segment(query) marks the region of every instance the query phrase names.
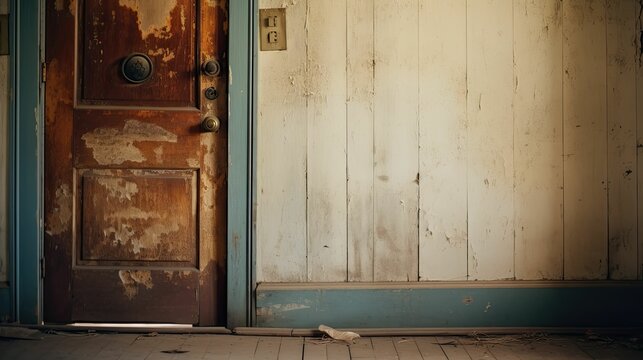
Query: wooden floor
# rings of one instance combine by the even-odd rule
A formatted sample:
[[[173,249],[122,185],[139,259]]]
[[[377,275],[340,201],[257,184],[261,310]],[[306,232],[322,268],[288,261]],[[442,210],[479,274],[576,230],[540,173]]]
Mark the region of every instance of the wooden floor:
[[[182,360],[205,359],[326,359],[330,360],[361,359],[520,359],[643,359],[642,338],[622,338],[551,336],[505,336],[429,337],[391,338],[383,337],[361,338],[357,344],[349,345],[318,338],[259,337],[251,336],[217,335],[105,334],[86,334],[56,333],[43,335],[43,340],[0,340],[0,360],[34,359],[38,360],[73,359],[105,360],[148,359],[177,359]]]

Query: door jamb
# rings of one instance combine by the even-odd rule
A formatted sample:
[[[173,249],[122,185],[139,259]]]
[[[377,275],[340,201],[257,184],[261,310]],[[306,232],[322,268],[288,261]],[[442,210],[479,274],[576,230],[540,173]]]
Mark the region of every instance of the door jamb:
[[[256,78],[256,32],[258,2],[254,0],[244,1],[230,1],[229,2],[229,21],[230,25],[229,40],[230,67],[229,82],[229,134],[228,201],[227,278],[227,328],[251,326],[253,322],[254,296],[254,260],[253,253],[254,231],[253,211],[255,182],[255,150]]]
[[[9,210],[9,250],[11,299],[12,305],[9,314],[11,320],[26,324],[39,324],[42,320],[42,302],[40,258],[43,235],[42,211],[43,185],[43,131],[44,127],[42,108],[43,101],[41,89],[41,48],[42,0],[10,0],[10,11],[14,33],[11,39],[10,50],[11,89],[9,127]],[[33,22],[34,14],[38,14],[39,21]]]

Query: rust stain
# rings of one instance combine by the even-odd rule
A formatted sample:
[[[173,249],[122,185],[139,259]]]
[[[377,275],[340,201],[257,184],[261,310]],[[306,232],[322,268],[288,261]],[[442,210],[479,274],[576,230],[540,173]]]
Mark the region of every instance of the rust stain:
[[[56,189],[55,205],[52,212],[49,216],[46,230],[47,234],[54,236],[55,235],[59,235],[67,229],[70,223],[72,216],[72,196],[70,187],[66,184],[62,184]]]
[[[133,300],[138,294],[139,290],[139,284],[144,286],[148,290],[153,288],[152,276],[150,271],[130,270],[119,270],[119,277],[123,286],[123,290],[124,294],[129,300]]]
[[[131,200],[134,195],[138,193],[138,187],[136,183],[127,181],[123,179],[106,177],[100,177],[97,181],[100,185],[104,187],[108,192],[110,197],[116,198],[122,202],[126,200]]]
[[[141,151],[134,144],[135,142],[148,141],[177,143],[177,139],[176,135],[157,125],[147,123],[136,120],[127,120],[123,129],[107,128],[98,128],[88,133],[84,134],[81,138],[87,147],[92,149],[94,158],[100,165],[121,164],[127,161],[136,162],[142,162],[147,160]]]
[[[138,14],[138,19],[137,24],[144,40],[151,35],[157,38],[168,38],[172,36],[171,31],[171,11],[177,6],[177,0],[171,0],[161,1],[155,0],[119,0],[119,5],[130,9]]]
[[[58,11],[62,11],[64,8],[64,0],[55,0],[54,5],[55,10]]]

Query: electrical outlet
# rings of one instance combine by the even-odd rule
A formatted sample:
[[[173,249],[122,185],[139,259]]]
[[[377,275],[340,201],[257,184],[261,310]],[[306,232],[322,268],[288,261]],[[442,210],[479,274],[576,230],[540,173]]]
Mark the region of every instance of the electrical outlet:
[[[286,8],[273,8],[271,9],[260,9],[259,15],[260,29],[260,49],[263,51],[287,50],[286,33]]]

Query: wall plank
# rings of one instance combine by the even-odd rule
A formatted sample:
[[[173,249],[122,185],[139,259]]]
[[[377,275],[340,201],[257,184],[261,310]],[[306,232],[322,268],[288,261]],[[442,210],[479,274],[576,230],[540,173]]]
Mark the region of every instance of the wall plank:
[[[466,78],[466,1],[420,0],[419,25],[419,59],[420,63],[419,112],[420,207],[419,220],[420,237],[419,264],[419,280],[467,280],[467,197]]]
[[[348,281],[373,281],[373,275],[373,121],[374,75],[373,0],[348,0],[347,5],[347,57],[346,61],[347,77],[347,129],[348,133],[347,146],[348,195],[347,199],[348,215]]]
[[[564,0],[563,5],[563,33],[564,39],[563,58],[564,76],[563,81],[564,117],[564,279],[604,279],[607,274],[607,146],[606,95],[606,41],[605,0],[582,1]]]
[[[512,31],[513,13],[511,0],[468,1],[467,47],[468,91],[467,105],[468,117],[468,231],[469,237],[468,268],[470,278],[483,280],[510,278],[514,276],[514,221],[513,198],[514,175],[513,154],[513,115],[512,110],[513,88],[513,36]]]
[[[262,52],[259,57],[258,102],[257,197],[257,281],[307,281],[306,260],[306,155],[307,151],[306,64],[306,37],[299,34],[305,34],[306,8],[306,1],[301,1],[287,8],[288,51]],[[282,0],[261,0],[260,8],[281,7]]]
[[[563,168],[562,153],[563,149],[562,126],[563,109],[562,104],[562,3],[558,0],[515,0],[514,5],[514,101],[515,227],[515,254],[516,278],[526,280],[549,279],[561,279],[563,275]]]
[[[638,272],[637,213],[636,124],[636,86],[637,34],[636,23],[637,17],[635,0],[607,0],[607,106],[608,136],[607,140],[608,152],[608,199],[609,221],[608,225],[609,237],[609,279],[637,279]]]
[[[308,116],[308,165],[307,169],[308,211],[308,281],[345,281],[347,277],[347,219],[346,194],[346,2],[342,0],[313,1],[308,2],[307,26]]]
[[[374,246],[374,280],[379,281],[418,281],[418,92],[418,0],[403,0],[397,1],[375,0],[374,40],[375,45],[374,160],[374,219],[375,223]]]

